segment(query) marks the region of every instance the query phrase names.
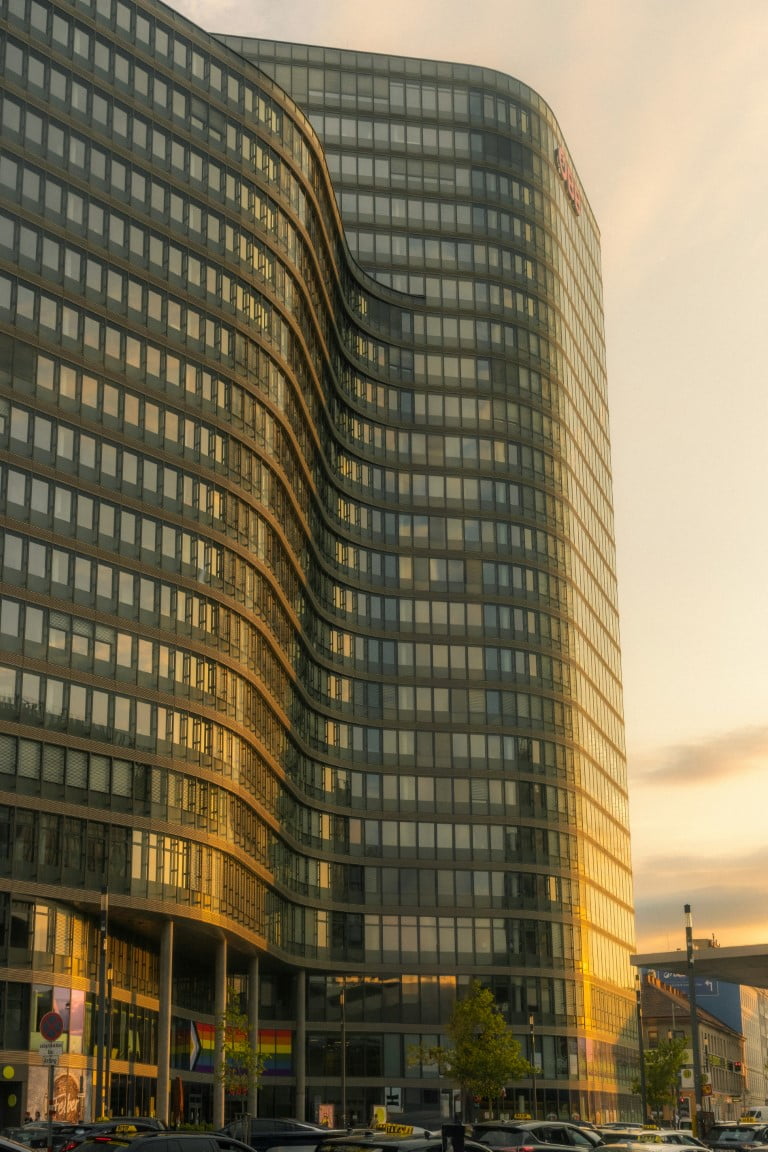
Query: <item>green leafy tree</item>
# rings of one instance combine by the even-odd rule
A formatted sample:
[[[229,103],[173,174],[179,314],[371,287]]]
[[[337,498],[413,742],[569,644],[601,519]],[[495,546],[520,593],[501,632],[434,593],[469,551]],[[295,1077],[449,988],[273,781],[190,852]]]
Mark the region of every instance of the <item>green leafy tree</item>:
[[[448,1025],[451,1046],[412,1046],[408,1054],[408,1063],[437,1065],[438,1075],[452,1079],[460,1087],[463,1098],[473,1097],[488,1099],[492,1112],[509,1082],[533,1075],[533,1068],[522,1055],[519,1043],[510,1032],[490,990],[475,980],[466,996],[455,1003]]]
[[[229,999],[225,1015],[218,1021],[217,1028],[221,1036],[223,1047],[223,1061],[218,1073],[219,1080],[224,1083],[225,1091],[228,1096],[242,1097],[245,1104],[251,1085],[255,1087],[263,1070],[265,1059],[259,1050],[258,1046],[251,1043],[248,1017],[240,1009],[239,1000],[236,996]]]
[[[678,1037],[661,1040],[655,1047],[646,1049],[644,1053],[645,1071],[646,1102],[649,1109],[654,1112],[660,1111],[666,1105],[672,1105],[676,1101],[679,1091],[680,1073],[686,1061],[688,1042],[685,1038]],[[636,1093],[640,1092],[639,1082],[635,1082],[632,1089]]]

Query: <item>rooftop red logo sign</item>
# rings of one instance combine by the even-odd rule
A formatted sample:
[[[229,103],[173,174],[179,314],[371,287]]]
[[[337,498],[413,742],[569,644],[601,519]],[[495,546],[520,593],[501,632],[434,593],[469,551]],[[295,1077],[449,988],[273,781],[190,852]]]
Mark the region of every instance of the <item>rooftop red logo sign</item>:
[[[575,174],[565,151],[562,147],[558,146],[555,150],[555,162],[557,171],[566,187],[568,195],[576,213],[580,215],[582,207],[582,200]]]

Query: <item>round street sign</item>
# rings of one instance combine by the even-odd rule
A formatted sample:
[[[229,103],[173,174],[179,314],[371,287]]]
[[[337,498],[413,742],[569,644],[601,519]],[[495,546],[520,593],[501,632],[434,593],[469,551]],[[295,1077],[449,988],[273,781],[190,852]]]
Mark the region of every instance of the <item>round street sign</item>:
[[[59,1039],[62,1034],[64,1026],[63,1019],[59,1013],[51,1011],[44,1014],[40,1021],[39,1027],[39,1031],[44,1040],[50,1042],[54,1042]]]

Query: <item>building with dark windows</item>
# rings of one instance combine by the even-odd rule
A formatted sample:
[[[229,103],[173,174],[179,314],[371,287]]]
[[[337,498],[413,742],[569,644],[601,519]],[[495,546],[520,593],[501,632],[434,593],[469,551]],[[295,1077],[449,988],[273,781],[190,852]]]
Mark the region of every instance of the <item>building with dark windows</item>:
[[[632,972],[633,930],[598,229],[552,111],[520,81],[476,67],[210,36],[154,0],[0,0],[0,1050],[0,1120],[48,1108],[45,1043],[61,1044],[53,1079],[57,1118],[138,1112],[218,1124],[241,1110],[314,1119],[322,1103],[361,1119],[386,1101],[410,1117],[452,1115],[452,1085],[410,1059],[416,1046],[443,1042],[452,1005],[476,978],[489,986],[525,1053],[535,1058],[537,1111],[607,1120],[640,1113],[631,1089],[638,1054]],[[227,1007],[241,1012],[267,1063],[245,1100],[222,1076]],[[531,1111],[529,1082],[507,1086],[509,1112]]]

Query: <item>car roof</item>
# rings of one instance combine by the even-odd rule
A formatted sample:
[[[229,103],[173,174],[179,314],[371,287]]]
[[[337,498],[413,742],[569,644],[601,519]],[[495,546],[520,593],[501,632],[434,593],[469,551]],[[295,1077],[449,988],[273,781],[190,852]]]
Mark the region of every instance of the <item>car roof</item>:
[[[739,1123],[730,1124],[715,1124],[711,1130],[721,1129],[722,1131],[730,1133],[753,1133],[767,1128],[764,1123]]]
[[[142,1131],[120,1131],[112,1133],[91,1133],[77,1148],[84,1150],[91,1146],[96,1150],[105,1150],[111,1147],[139,1147],[145,1143],[154,1144],[165,1142],[196,1143],[214,1143],[235,1152],[254,1152],[249,1145],[226,1133],[209,1131],[203,1132],[174,1131],[159,1129],[151,1129]]]
[[[266,1117],[244,1116],[233,1119],[224,1127],[228,1129],[237,1126],[249,1126],[257,1131],[269,1132],[284,1131],[312,1132],[316,1131],[322,1133],[329,1130],[325,1127],[311,1122],[301,1121],[288,1117]]]
[[[476,1121],[471,1127],[476,1128],[494,1128],[502,1130],[532,1130],[554,1126],[583,1131],[597,1131],[590,1125],[582,1125],[572,1121],[560,1120],[545,1120],[522,1119],[518,1120],[498,1120]]]
[[[338,1150],[338,1152],[351,1152],[358,1149],[362,1152],[377,1148],[396,1149],[400,1152],[427,1152],[430,1148],[442,1148],[442,1138],[439,1134],[427,1136],[403,1136],[388,1132],[383,1132],[350,1137],[343,1137],[322,1142],[318,1147],[318,1152]],[[481,1143],[467,1139],[465,1147],[478,1150],[482,1148]]]

